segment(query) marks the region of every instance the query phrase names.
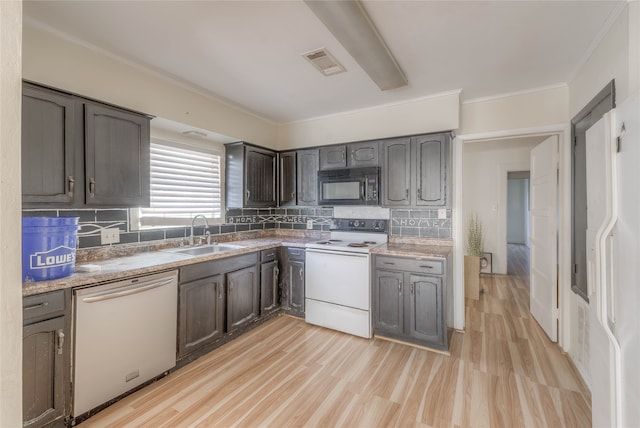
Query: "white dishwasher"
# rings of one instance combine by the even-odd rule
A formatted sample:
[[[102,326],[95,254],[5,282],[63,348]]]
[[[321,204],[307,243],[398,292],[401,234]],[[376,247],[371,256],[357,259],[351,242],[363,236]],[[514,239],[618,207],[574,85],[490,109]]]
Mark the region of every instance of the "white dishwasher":
[[[74,324],[75,344],[73,386],[73,416],[78,416],[130,390],[175,366],[176,357],[177,303],[177,284],[178,270],[74,290],[74,303],[75,313]]]

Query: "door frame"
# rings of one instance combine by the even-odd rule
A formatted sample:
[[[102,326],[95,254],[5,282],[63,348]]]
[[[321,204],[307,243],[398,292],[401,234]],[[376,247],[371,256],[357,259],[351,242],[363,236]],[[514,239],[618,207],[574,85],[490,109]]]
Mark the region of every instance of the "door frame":
[[[559,147],[559,183],[558,258],[558,319],[559,323],[558,336],[558,343],[561,348],[566,351],[570,344],[570,298],[572,293],[571,286],[571,163],[571,123],[563,123],[553,125],[457,135],[453,141],[453,188],[452,221],[454,244],[453,250],[454,258],[454,329],[465,330],[464,271],[464,251],[465,233],[464,220],[461,215],[463,206],[462,196],[463,162],[463,150],[464,144],[487,140],[518,137],[558,135]]]

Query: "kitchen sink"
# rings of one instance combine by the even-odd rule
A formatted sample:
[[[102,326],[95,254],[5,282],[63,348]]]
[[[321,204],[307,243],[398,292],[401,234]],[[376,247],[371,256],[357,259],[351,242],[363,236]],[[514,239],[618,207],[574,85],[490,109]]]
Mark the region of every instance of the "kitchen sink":
[[[216,244],[212,245],[207,245],[174,249],[169,249],[165,251],[167,251],[180,254],[193,255],[193,256],[211,254],[228,251],[244,248],[243,246],[227,244]]]

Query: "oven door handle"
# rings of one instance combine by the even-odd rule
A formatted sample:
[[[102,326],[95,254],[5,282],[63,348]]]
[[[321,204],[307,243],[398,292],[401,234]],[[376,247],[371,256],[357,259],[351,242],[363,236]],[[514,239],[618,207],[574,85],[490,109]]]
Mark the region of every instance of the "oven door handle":
[[[345,256],[354,257],[364,258],[368,257],[368,253],[354,253],[346,251],[325,250],[307,248],[306,250],[307,254],[314,254],[312,253],[321,254],[325,254]]]

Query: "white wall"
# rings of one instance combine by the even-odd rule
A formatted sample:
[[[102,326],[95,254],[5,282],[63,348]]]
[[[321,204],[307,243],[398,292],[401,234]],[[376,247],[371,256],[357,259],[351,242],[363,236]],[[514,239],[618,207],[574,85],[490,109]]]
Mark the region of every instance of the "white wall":
[[[521,171],[529,169],[530,150],[544,138],[538,137],[514,138],[482,142],[465,143],[463,151],[462,186],[462,217],[465,227],[470,214],[476,212],[483,223],[485,234],[485,251],[493,253],[493,273],[506,274],[506,259],[507,175],[509,171]]]
[[[25,23],[23,46],[23,78],[30,80],[167,119],[272,148],[277,145],[277,129],[275,124],[229,105],[160,76],[44,31]]]
[[[461,126],[458,132],[459,135],[516,129],[533,128],[543,126],[559,124],[569,121],[568,100],[569,91],[567,86],[563,85],[529,92],[507,95],[489,99],[470,101],[463,103],[461,109]]]
[[[604,36],[599,45],[579,70],[569,84],[569,95],[570,117],[574,117],[578,112],[588,104],[591,99],[613,79],[615,79],[616,98],[619,103],[629,95],[629,69],[630,63],[629,59],[633,54],[629,49],[630,45],[629,40],[630,31],[629,24],[629,7],[627,7],[618,17],[608,33]],[[639,55],[636,51],[635,58]]]
[[[528,229],[527,218],[529,214],[528,209],[528,193],[529,179],[508,179],[507,200],[507,243],[526,244],[528,241]]]
[[[457,91],[452,93],[437,95],[408,102],[382,106],[280,125],[278,132],[279,150],[313,146],[398,136],[453,130],[459,128],[460,102],[460,93]]]
[[[22,318],[21,255],[21,174],[20,170],[21,112],[21,49],[22,1],[0,1],[0,180],[0,371],[0,427],[22,427]]]

